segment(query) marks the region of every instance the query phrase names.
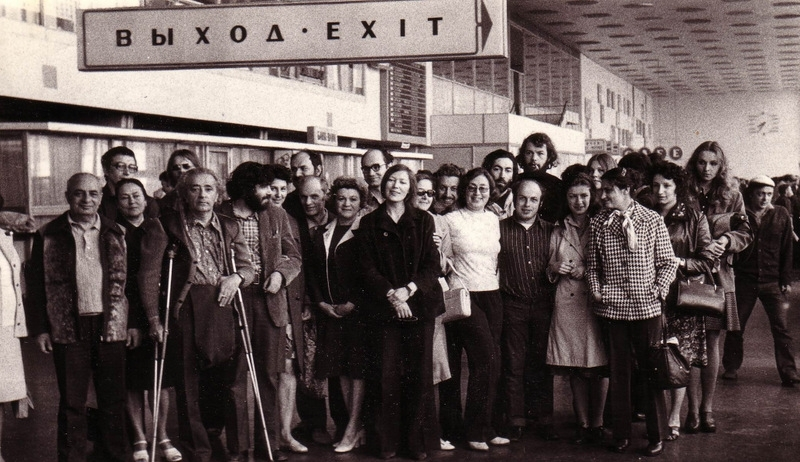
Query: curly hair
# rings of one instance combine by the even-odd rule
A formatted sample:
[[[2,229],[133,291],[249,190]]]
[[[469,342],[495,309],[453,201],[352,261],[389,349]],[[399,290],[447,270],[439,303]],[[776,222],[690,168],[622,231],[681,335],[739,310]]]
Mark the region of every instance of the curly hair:
[[[265,168],[265,165],[255,162],[249,161],[241,164],[234,169],[226,185],[227,192],[230,198],[235,201],[246,196],[254,191],[257,186],[269,186],[275,178],[272,169]]]
[[[677,201],[689,204],[694,203],[694,196],[690,193],[688,184],[689,174],[683,167],[668,161],[661,161],[653,164],[650,170],[649,179],[651,185],[656,175],[660,175],[665,179],[675,182]]]
[[[217,196],[216,204],[220,203],[225,194],[225,191],[217,174],[213,170],[203,167],[198,167],[184,173],[179,180],[176,188],[178,192],[178,196],[182,199],[184,205],[186,205],[189,197],[191,184],[199,175],[210,175],[214,180],[218,198]]]
[[[716,177],[712,179],[709,191],[712,204],[725,206],[735,197],[735,193],[740,189],[737,181],[730,174],[728,163],[727,159],[720,145],[715,141],[705,141],[698,146],[694,151],[687,162],[685,168],[688,174],[688,183],[689,191],[692,196],[697,197],[701,194],[701,189],[698,184],[698,177],[697,163],[701,154],[707,151],[715,154],[719,163],[719,169]]]
[[[516,158],[518,165],[525,165],[524,158],[524,154],[527,144],[529,143],[536,147],[545,146],[547,151],[547,159],[541,170],[545,171],[557,166],[558,164],[558,154],[550,137],[544,133],[533,133],[524,139],[520,147]]]
[[[362,182],[355,178],[342,176],[337,178],[334,180],[330,189],[329,202],[329,210],[335,210],[336,196],[337,192],[342,189],[351,189],[357,191],[360,200],[359,204],[359,208],[362,209],[367,205],[367,191],[366,186]]]

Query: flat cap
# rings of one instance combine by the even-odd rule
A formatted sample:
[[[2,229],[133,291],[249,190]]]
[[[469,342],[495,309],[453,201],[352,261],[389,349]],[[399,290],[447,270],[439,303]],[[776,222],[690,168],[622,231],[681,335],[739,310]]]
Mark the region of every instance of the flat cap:
[[[766,175],[759,175],[752,178],[749,183],[751,185],[762,185],[766,186],[775,187],[775,183],[771,178]]]

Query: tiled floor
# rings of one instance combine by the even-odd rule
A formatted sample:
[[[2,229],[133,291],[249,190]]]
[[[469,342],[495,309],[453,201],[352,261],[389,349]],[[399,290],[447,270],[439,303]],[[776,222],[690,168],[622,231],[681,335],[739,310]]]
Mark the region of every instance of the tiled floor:
[[[800,461],[800,388],[782,388],[774,365],[772,342],[766,317],[761,309],[757,307],[745,336],[746,359],[737,382],[719,381],[714,413],[719,427],[717,434],[683,435],[676,441],[666,444],[664,454],[658,459],[664,461]],[[55,430],[58,395],[51,358],[35,351],[32,340],[28,339],[23,344],[28,382],[37,407],[26,420],[14,420],[6,413],[1,453],[7,462],[23,462],[56,461]],[[562,461],[613,461],[643,458],[634,451],[623,455],[611,453],[599,446],[574,446],[567,438],[554,442],[545,442],[531,435],[525,435],[522,441],[504,449],[493,449],[488,453],[475,453],[459,447],[454,451],[429,454],[429,460],[457,461],[474,460],[528,461],[533,460]],[[573,434],[569,386],[565,380],[556,378],[556,416],[559,431],[564,437]],[[360,449],[344,455],[334,455],[331,449],[312,445],[307,455],[289,455],[292,461],[360,461],[377,459]],[[791,299],[793,307],[790,317],[790,327],[796,339],[800,339],[800,286],[796,283]],[[644,423],[638,423],[634,430],[642,437],[633,441],[634,448],[646,446]],[[173,415],[170,424],[172,435],[178,435]]]

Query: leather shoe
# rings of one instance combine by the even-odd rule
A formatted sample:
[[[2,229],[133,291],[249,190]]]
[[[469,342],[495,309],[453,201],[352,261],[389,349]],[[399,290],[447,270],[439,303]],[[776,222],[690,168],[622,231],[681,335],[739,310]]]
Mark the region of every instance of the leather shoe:
[[[738,379],[738,372],[735,368],[730,370],[725,370],[721,377],[722,379],[727,380],[734,381]]]
[[[558,440],[560,436],[555,430],[554,426],[551,424],[547,424],[541,426],[538,430],[539,436],[546,441],[553,441]]]
[[[519,441],[522,437],[524,430],[524,426],[511,426],[507,431],[506,435],[510,441],[515,441],[513,442]]]
[[[426,460],[427,458],[427,453],[425,452],[419,452],[417,453],[413,453],[411,456],[413,460],[422,461]]]
[[[660,441],[654,443],[650,442],[644,451],[644,455],[649,457],[653,457],[663,454],[663,443]]]
[[[790,388],[794,388],[796,383],[790,380],[783,380],[781,384],[784,387]]]
[[[619,453],[625,453],[630,445],[630,439],[618,439],[615,444],[609,447],[611,451]]]
[[[698,414],[688,413],[684,425],[684,432],[688,434],[697,434],[700,430],[700,425],[699,418]]]
[[[700,430],[705,433],[716,433],[716,425],[715,421],[711,412],[700,412]]]
[[[312,439],[316,444],[323,445],[331,445],[333,442],[331,437],[328,432],[320,428],[315,428],[312,432]]]
[[[396,452],[392,451],[385,451],[380,453],[380,458],[384,460],[392,459],[392,458],[396,457]]]

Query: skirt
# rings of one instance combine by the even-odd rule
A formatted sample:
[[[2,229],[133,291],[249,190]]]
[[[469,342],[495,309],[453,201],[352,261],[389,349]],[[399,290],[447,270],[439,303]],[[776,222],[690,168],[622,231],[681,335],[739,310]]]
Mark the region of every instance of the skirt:
[[[27,393],[20,342],[18,338],[14,336],[14,326],[0,327],[0,369],[2,372],[0,375],[0,403],[6,403],[20,400],[26,397]]]

